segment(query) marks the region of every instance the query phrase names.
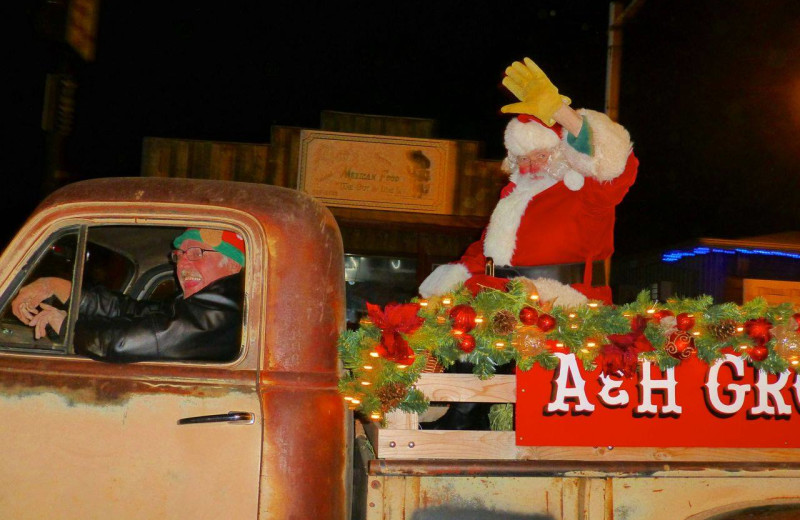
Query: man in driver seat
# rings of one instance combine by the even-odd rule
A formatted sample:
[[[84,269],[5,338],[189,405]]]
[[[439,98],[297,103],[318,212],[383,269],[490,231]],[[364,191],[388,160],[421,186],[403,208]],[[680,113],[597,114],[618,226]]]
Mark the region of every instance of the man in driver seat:
[[[242,316],[243,287],[241,273],[244,262],[244,241],[238,234],[230,231],[190,228],[174,240],[171,256],[182,293],[167,301],[138,301],[126,295],[110,291],[102,287],[83,289],[74,334],[75,353],[111,362],[128,362],[152,360],[230,361],[238,355]],[[12,303],[12,313],[25,324],[34,328],[34,335],[37,339],[45,336],[49,329],[62,336],[66,312],[44,302],[53,295],[64,303],[70,298],[72,285],[69,280],[53,277],[43,277],[21,288]]]

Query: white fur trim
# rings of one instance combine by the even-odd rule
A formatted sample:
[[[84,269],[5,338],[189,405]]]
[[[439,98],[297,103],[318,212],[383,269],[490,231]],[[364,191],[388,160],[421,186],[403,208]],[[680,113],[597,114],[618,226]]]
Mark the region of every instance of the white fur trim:
[[[535,178],[528,175],[520,175],[516,172],[510,178],[517,185],[510,194],[498,202],[492,213],[484,241],[484,255],[493,259],[495,265],[502,266],[512,265],[511,262],[516,246],[517,235],[522,218],[531,200],[538,194],[555,185],[557,181],[551,177]]]
[[[563,143],[564,155],[571,166],[578,172],[586,176],[592,176],[601,181],[610,181],[622,174],[632,147],[629,134],[625,128],[613,121],[605,114],[581,108],[578,113],[586,118],[586,122],[592,130],[592,140],[593,156],[588,156],[577,151],[566,143],[567,133],[562,137]]]
[[[550,302],[554,305],[565,307],[575,307],[588,303],[588,298],[577,290],[556,280],[545,278],[538,278],[532,281],[536,287],[539,297],[542,302]]]
[[[511,155],[522,156],[539,149],[545,149],[553,148],[559,145],[560,139],[558,134],[549,128],[535,121],[524,123],[515,118],[509,122],[506,128],[504,136],[505,147]]]
[[[424,298],[444,294],[456,288],[459,284],[463,283],[472,276],[464,264],[456,263],[458,264],[447,264],[438,266],[422,283],[419,288],[419,294]]]

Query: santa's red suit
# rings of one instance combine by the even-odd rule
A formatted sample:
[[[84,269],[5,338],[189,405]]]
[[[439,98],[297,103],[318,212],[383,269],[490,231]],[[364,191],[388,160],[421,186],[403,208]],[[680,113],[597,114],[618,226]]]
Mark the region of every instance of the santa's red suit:
[[[509,153],[504,165],[511,173],[510,182],[504,189],[480,241],[473,243],[458,262],[437,267],[419,288],[423,298],[450,291],[473,276],[483,274],[487,257],[491,257],[496,266],[537,266],[557,264],[584,263],[589,267],[593,261],[608,259],[613,252],[613,235],[615,209],[635,180],[638,162],[632,151],[628,132],[603,114],[582,109],[583,124],[579,136],[571,136],[560,127],[548,128],[533,118],[522,117],[511,121],[506,130],[505,143]],[[521,174],[514,159],[539,148],[552,151],[546,174]],[[592,298],[611,300],[609,287],[591,288],[591,279],[584,279],[584,283],[572,286]],[[587,267],[586,272],[590,278],[591,269]]]

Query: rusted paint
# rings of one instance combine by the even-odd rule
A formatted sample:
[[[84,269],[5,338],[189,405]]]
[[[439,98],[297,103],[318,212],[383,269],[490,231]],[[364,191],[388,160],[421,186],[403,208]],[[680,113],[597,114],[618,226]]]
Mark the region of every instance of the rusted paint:
[[[369,470],[371,475],[417,476],[579,476],[575,474],[613,474],[619,477],[648,476],[665,472],[704,472],[711,469],[733,473],[766,472],[783,470],[800,471],[800,462],[769,463],[755,462],[715,462],[711,465],[694,462],[673,462],[669,464],[647,461],[636,462],[624,461],[557,461],[490,460],[486,461],[433,459],[429,460],[394,460],[376,459],[369,462]]]
[[[192,368],[183,370],[177,365],[138,364],[124,365],[96,363],[83,359],[28,358],[14,355],[4,355],[0,367],[0,395],[11,396],[21,396],[56,391],[71,404],[108,405],[123,405],[132,395],[165,393],[198,397],[217,397],[232,391],[249,392],[255,378],[255,371],[225,371],[218,368]],[[203,385],[196,385],[197,379],[203,379]]]

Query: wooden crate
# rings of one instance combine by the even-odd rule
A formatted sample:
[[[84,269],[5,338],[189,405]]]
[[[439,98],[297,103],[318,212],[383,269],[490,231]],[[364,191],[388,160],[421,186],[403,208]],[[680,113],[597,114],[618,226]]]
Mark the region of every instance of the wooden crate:
[[[385,428],[367,428],[378,459],[427,460],[446,459],[475,460],[565,461],[665,463],[694,462],[712,465],[716,463],[759,463],[763,464],[800,463],[800,449],[784,448],[704,448],[678,447],[656,448],[637,447],[535,446],[516,446],[514,431],[468,431],[420,430],[418,415],[393,412],[387,414]],[[443,374],[423,373],[416,385],[431,401],[509,403],[516,403],[516,377],[512,375],[498,375],[483,381],[470,374]]]

